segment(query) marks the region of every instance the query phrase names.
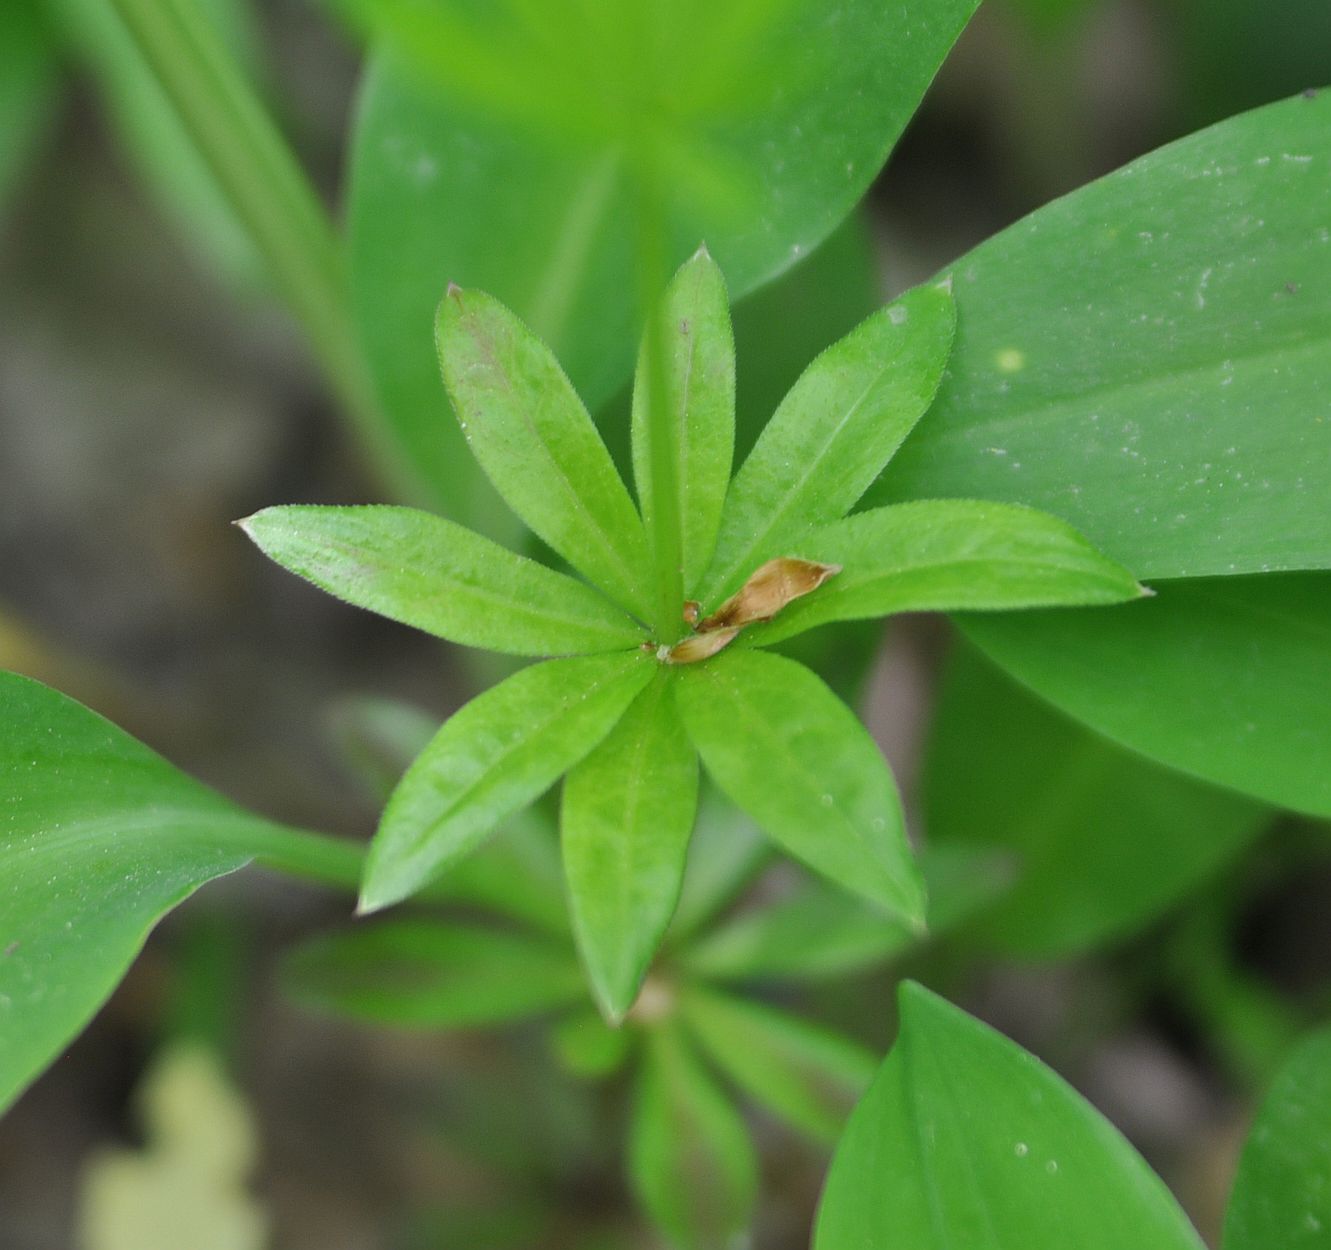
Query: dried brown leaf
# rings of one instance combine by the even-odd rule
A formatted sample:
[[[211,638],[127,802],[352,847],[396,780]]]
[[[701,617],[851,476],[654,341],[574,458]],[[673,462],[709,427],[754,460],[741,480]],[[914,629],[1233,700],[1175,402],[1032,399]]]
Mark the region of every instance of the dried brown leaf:
[[[740,626],[721,628],[711,632],[694,634],[674,645],[665,656],[666,662],[673,664],[683,664],[696,663],[711,657],[728,645],[740,632]]]
[[[763,564],[750,576],[742,588],[699,625],[699,632],[704,633],[769,620],[795,599],[811,593],[840,571],[841,566],[821,563],[792,557],[778,557]]]

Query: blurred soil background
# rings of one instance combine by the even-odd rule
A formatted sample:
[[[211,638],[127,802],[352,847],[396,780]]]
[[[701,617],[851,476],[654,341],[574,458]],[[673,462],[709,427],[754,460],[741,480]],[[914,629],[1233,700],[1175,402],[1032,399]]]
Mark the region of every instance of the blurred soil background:
[[[284,821],[364,837],[376,811],[339,764],[330,729],[339,700],[360,693],[407,698],[443,717],[465,697],[465,669],[425,637],[341,605],[266,562],[229,523],[271,502],[369,502],[383,497],[284,314],[258,291],[239,297],[222,286],[159,209],[117,144],[72,48],[53,117],[0,213],[0,663],[52,683],[115,720],[180,766],[244,803]],[[274,958],[293,939],[343,921],[349,902],[250,871],[209,887],[165,924],[96,1023],[0,1123],[0,1250],[75,1250],[80,1183],[93,1151],[143,1140],[129,1097],[175,1012],[211,1013],[258,1124],[262,1155],[255,1186],[279,1250],[487,1250],[498,1212],[520,1246],[653,1245],[632,1212],[620,1174],[623,1086],[582,1087],[559,1074],[539,1029],[434,1039],[316,1019],[283,1002],[272,981]],[[920,279],[1047,200],[1197,127],[1329,78],[1327,0],[989,0],[956,50],[868,202],[887,294]],[[1166,1000],[1140,1002],[1129,990],[1151,946],[1146,937],[1068,966],[982,965],[969,971],[966,1006],[1051,1062],[1121,1126],[1164,1173],[1208,1236],[1213,1238],[1248,1105],[1192,1018]],[[335,201],[359,57],[312,3],[270,0],[261,5],[263,74],[282,125],[320,187]],[[1258,993],[1300,990],[1326,976],[1331,939],[1323,877],[1279,877],[1245,896],[1241,951]],[[914,619],[893,628],[872,679],[871,719],[909,794],[946,627]],[[756,1121],[765,1156],[758,1250],[802,1248],[826,1159],[772,1122]],[[830,1018],[853,1018],[855,1001],[889,995],[887,975],[821,992]],[[181,983],[204,986],[203,1001],[182,1002]]]

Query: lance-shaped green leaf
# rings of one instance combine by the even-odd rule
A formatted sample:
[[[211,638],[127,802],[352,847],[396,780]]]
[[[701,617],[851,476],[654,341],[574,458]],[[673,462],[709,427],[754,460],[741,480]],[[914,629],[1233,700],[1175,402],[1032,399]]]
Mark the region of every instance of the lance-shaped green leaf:
[[[6,122],[0,129],[0,213],[8,206],[9,197],[53,116],[59,73],[56,42],[42,6],[31,0],[19,0],[0,9],[0,115]]]
[[[1095,735],[1028,694],[967,646],[952,658],[935,715],[924,766],[924,815],[931,846],[1008,852],[1017,864],[1016,885],[980,920],[978,932],[986,946],[1029,957],[1063,957],[1127,934],[1164,910],[1240,853],[1271,821],[1271,810],[1255,801],[1158,766]]]
[[[640,518],[592,420],[551,351],[499,301],[482,292],[450,287],[437,312],[437,344],[444,381],[471,451],[506,502],[537,536],[619,603],[645,619],[650,606],[648,553]]]
[[[1243,1150],[1226,1217],[1223,1250],[1323,1250],[1331,1233],[1331,1082],[1331,1029],[1324,1029],[1303,1041],[1283,1066],[1261,1108]]]
[[[735,415],[735,351],[725,281],[705,247],[681,268],[667,288],[655,321],[650,323],[639,352],[632,407],[632,452],[635,481],[647,529],[656,549],[658,567],[669,552],[678,567],[685,595],[691,595],[714,553],[733,455]]]
[[[817,1139],[831,1143],[835,1139],[851,1109],[867,1087],[877,1067],[877,1056],[856,1042],[759,1003],[691,986],[681,999],[684,1018],[717,1066],[751,1097],[778,1116]]]
[[[748,980],[812,981],[859,972],[911,951],[922,942],[918,930],[901,920],[884,916],[878,908],[847,899],[843,891],[812,879],[784,897],[745,911],[695,939],[679,952],[677,960],[695,976],[729,982]],[[935,844],[930,843],[919,857],[928,892],[929,937],[936,938],[966,920],[1001,894],[1013,877],[1009,857],[983,849]]]
[[[1202,1243],[1164,1185],[1117,1131],[1059,1077],[1019,1047],[917,985],[906,983],[901,990],[900,1036],[841,1139],[822,1198],[814,1243],[815,1250],[873,1247],[877,1250],[1010,1250],[1120,1250],[1131,1245],[1160,1250],[1201,1250]]]
[[[782,402],[733,480],[723,513],[716,557],[705,577],[699,598],[708,610],[735,591],[766,559],[797,554],[812,531],[846,514],[875,479],[931,403],[939,385],[952,343],[955,319],[951,293],[945,286],[922,286],[880,310],[814,360]]]
[[[420,335],[438,303],[440,275],[496,293],[550,343],[594,412],[622,387],[633,364],[641,164],[664,149],[674,158],[664,174],[665,254],[653,258],[666,272],[706,238],[736,299],[807,257],[863,197],[977,0],[841,0],[831,21],[825,0],[725,4],[679,0],[656,13],[600,0],[571,9],[545,5],[449,7],[450,39],[389,38],[372,61],[355,119],[348,212],[354,303],[390,427],[434,503],[479,529],[487,516],[456,429],[449,428],[433,355]],[[357,1],[374,19],[386,11],[409,12],[415,22],[444,6]],[[714,181],[672,176],[683,169],[717,175]],[[784,315],[819,317],[804,304]],[[646,143],[625,141],[633,130],[646,131]]]
[[[723,1250],[736,1244],[752,1217],[758,1178],[757,1160],[742,1117],[699,1060],[676,1023],[666,1021],[648,1031],[630,1132],[629,1167],[634,1188],[653,1220],[679,1250]]]
[[[962,617],[962,628],[993,660],[1057,707],[1120,744],[1205,780],[1314,815],[1331,816],[1331,736],[1326,733],[1327,707],[1331,705],[1331,668],[1326,659],[1331,641],[1331,574],[1304,573],[1156,583],[1156,597],[1119,608],[1040,611],[1014,619],[995,615]]]
[[[642,634],[631,618],[585,584],[519,555],[443,518],[408,508],[381,506],[341,507],[293,506],[268,508],[238,523],[271,559],[345,601],[457,643],[503,653],[530,656],[626,650],[642,640]]]
[[[367,860],[360,901],[361,913],[377,910],[409,896],[480,844],[504,819],[530,804],[603,739],[656,670],[655,663],[638,653],[545,661],[522,670],[469,702],[446,722],[405,774],[386,807]]]
[[[698,758],[681,724],[671,688],[673,673],[663,667],[603,741],[570,772],[564,787],[561,820],[562,851],[574,931],[596,1002],[608,1020],[616,1025],[631,1007],[672,916],[680,892],[688,843],[697,807]]]
[[[856,717],[813,672],[793,661],[762,651],[730,652],[678,672],[677,694],[684,721],[709,773],[721,788],[791,854],[840,885],[918,927],[923,925],[925,901],[922,882],[908,845],[895,782],[875,743]]]
[[[583,993],[581,969],[566,942],[472,925],[413,919],[363,925],[303,944],[287,958],[283,971],[284,986],[298,1001],[321,1010],[372,1021],[414,1028],[455,1028],[499,1024],[577,1002]]]
[[[207,881],[238,869],[257,856],[274,863],[301,860],[304,871],[348,882],[356,878],[361,849],[286,830],[245,812],[189,778],[97,714],[41,684],[13,674],[0,674],[0,975],[0,1107],[7,1105],[78,1032],[115,986],[158,920]]]
[[[862,619],[912,611],[1001,610],[1047,606],[1104,605],[1139,598],[1145,593],[1128,571],[1099,553],[1067,523],[1046,513],[1018,506],[967,500],[937,500],[875,509],[844,518],[813,532],[791,555],[839,566],[841,571],[815,592],[791,603],[772,622],[750,630],[748,642],[769,644],[831,621]]]
[[[912,498],[973,497],[1026,503],[1059,514],[1144,579],[1331,567],[1331,311],[1331,93],[1324,90],[1259,109],[1176,142],[1042,209],[976,249],[952,268],[960,322],[956,347],[935,408],[870,497],[876,503]]]

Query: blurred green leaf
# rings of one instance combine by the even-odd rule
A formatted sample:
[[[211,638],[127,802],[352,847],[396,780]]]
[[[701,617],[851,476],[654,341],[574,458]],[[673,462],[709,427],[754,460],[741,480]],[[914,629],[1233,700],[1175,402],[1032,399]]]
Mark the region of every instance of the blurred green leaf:
[[[735,1107],[703,1067],[676,1025],[664,1022],[648,1032],[630,1132],[629,1162],[632,1185],[652,1218],[679,1250],[726,1250],[735,1245],[752,1217],[758,1179],[758,1164],[743,1121]]]
[[[818,677],[798,663],[769,653],[727,651],[707,662],[678,670],[677,693],[685,725],[711,777],[787,851],[852,893],[864,897],[911,924],[923,923],[924,891],[906,837],[894,780],[876,745],[856,717]]]
[[[822,1198],[814,1244],[817,1250],[844,1250],[849,1246],[908,1247],[912,1250],[992,1250],[1018,1246],[1025,1250],[1121,1250],[1129,1245],[1161,1250],[1201,1250],[1202,1244],[1166,1188],[1116,1130],[1054,1073],[1008,1040],[917,985],[905,983],[901,991],[901,1030],[897,1041],[841,1139]]]
[[[765,560],[797,554],[812,529],[843,517],[875,479],[930,404],[946,363],[955,325],[951,295],[942,287],[919,287],[877,312],[812,362],[777,409],[735,477],[725,503],[717,553],[697,596],[709,610],[735,591]]]
[[[490,506],[445,419],[424,331],[447,280],[487,289],[516,309],[551,345],[594,410],[619,389],[631,366],[640,291],[635,258],[648,217],[661,213],[662,266],[678,264],[705,238],[737,298],[781,273],[825,238],[865,193],[977,0],[850,0],[831,14],[819,0],[724,5],[638,0],[631,4],[600,2],[557,12],[539,4],[433,7],[435,38],[415,28],[390,37],[368,75],[353,141],[350,230],[356,306],[390,423],[434,502],[477,527],[485,527]]]
[[[209,166],[113,7],[104,0],[45,0],[57,21],[96,79],[118,138],[167,215],[186,242],[197,250],[222,278],[241,287],[258,287],[266,267]],[[252,84],[260,75],[259,41],[250,0],[190,0],[223,44],[239,70]]]
[[[570,771],[564,786],[560,825],[563,858],[574,931],[596,1002],[608,1020],[617,1025],[633,1004],[671,918],[678,898],[697,806],[698,761],[675,707],[670,670],[663,667],[598,747]]]
[[[1331,1029],[1325,1029],[1305,1039],[1286,1062],[1261,1108],[1244,1148],[1227,1213],[1224,1234],[1224,1250],[1319,1250],[1327,1245],[1331,1229],[1331,1050]]]
[[[877,1058],[864,1046],[767,1006],[692,986],[682,995],[683,1018],[698,1037],[714,1062],[752,1098],[789,1123],[821,1141],[834,1141],[853,1105],[867,1087],[877,1066]]]
[[[589,1010],[572,1013],[556,1023],[551,1032],[551,1040],[556,1055],[565,1069],[575,1075],[590,1078],[604,1077],[621,1067],[627,1058],[634,1038],[630,1030],[609,1027],[599,1013]]]
[[[445,384],[472,453],[510,507],[536,535],[623,606],[645,620],[651,615],[650,574],[645,535],[636,509],[591,419],[551,351],[499,302],[485,293],[450,288],[438,310],[438,351]]]
[[[654,544],[658,580],[664,580],[666,562],[673,562],[683,579],[683,594],[689,597],[713,556],[733,458],[735,406],[735,350],[725,281],[711,256],[703,248],[679,270],[665,292],[659,311],[645,332],[634,381],[631,425],[634,478],[645,524]],[[667,507],[658,507],[656,500],[663,489],[672,497]],[[651,403],[659,402],[662,410],[649,419]],[[658,360],[662,371],[659,379],[652,374]],[[668,536],[659,533],[663,527],[678,531]],[[653,441],[654,424],[662,425]]]
[[[256,1128],[247,1106],[227,1082],[215,1054],[196,1044],[174,1046],[157,1056],[137,1094],[148,1142],[144,1151],[110,1150],[95,1153],[86,1169],[82,1186],[78,1244],[81,1250],[224,1250],[260,1250],[268,1244],[268,1217],[246,1190],[246,1178],[255,1166],[258,1149]]]
[[[936,500],[871,509],[814,530],[793,549],[803,558],[839,565],[841,571],[816,593],[792,603],[776,620],[749,631],[745,640],[762,646],[832,621],[875,618],[901,612],[1018,609],[1045,606],[1111,604],[1139,598],[1144,592],[1128,571],[1099,553],[1066,523],[1046,513],[1019,506],[966,500]]]
[[[532,656],[628,650],[644,638],[632,620],[585,584],[507,550],[443,518],[408,508],[379,506],[359,507],[288,506],[267,508],[239,523],[249,537],[273,560],[347,602],[461,644],[509,654]]]
[[[1326,732],[1326,708],[1331,705],[1331,668],[1326,662],[1331,604],[1331,574],[1290,575],[1156,583],[1157,597],[1122,607],[1024,613],[1017,628],[995,616],[969,616],[961,622],[965,633],[1010,673],[1051,703],[1114,741],[1199,778],[1314,815],[1331,816],[1331,737]]]
[[[1331,197],[1331,91],[1262,108],[1181,140],[1038,211],[959,260],[951,269],[959,317],[957,339],[936,405],[869,498],[876,503],[913,498],[966,497],[1022,502],[1066,518],[1095,545],[1145,579],[1237,574],[1331,566],[1331,379],[1331,229],[1323,206]]]
[[[125,972],[157,920],[209,880],[239,869],[257,855],[267,859],[305,837],[245,812],[189,778],[97,714],[41,684],[13,674],[0,674],[0,927],[0,1107],[7,1105],[88,1021]],[[332,874],[355,875],[360,851],[353,845],[329,844]]]
[[[51,119],[58,93],[59,64],[56,43],[42,5],[36,0],[11,0],[0,8],[0,134],[0,212],[6,206]]]
[[[1133,932],[1231,860],[1269,824],[1273,814],[1261,804],[1157,766],[1085,730],[1030,695],[966,646],[952,656],[934,717],[924,772],[924,810],[930,845],[1007,851],[1019,864],[1016,883],[978,923],[984,948],[1035,957],[1064,957]]]
[[[498,825],[536,799],[605,737],[657,670],[657,665],[638,653],[551,660],[525,668],[471,701],[446,721],[405,774],[386,806],[366,863],[360,906],[363,913],[383,908],[414,893],[477,847]]]
[[[545,938],[471,925],[412,919],[366,924],[303,944],[286,959],[283,972],[284,987],[300,1002],[325,1011],[412,1028],[460,1028],[507,1022],[578,1001],[583,992],[581,971],[569,946]]]
[[[692,975],[725,981],[754,979],[811,980],[842,976],[869,968],[919,946],[922,935],[898,919],[884,916],[880,910],[847,898],[844,892],[819,881],[807,881],[784,897],[747,910],[698,937],[679,952],[678,960]],[[919,862],[927,885],[929,937],[939,937],[989,903],[1010,883],[1011,872],[1006,859],[985,849],[931,844],[923,850]]]

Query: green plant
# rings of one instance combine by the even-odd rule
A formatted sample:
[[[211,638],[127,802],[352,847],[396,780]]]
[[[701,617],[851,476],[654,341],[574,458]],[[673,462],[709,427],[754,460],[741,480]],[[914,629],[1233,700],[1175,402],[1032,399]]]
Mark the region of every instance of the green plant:
[[[244,6],[176,0],[55,1],[5,11],[1,192],[39,139],[61,37],[83,50],[157,191],[228,283],[253,295],[256,272],[286,304],[392,493],[416,507],[270,507],[242,524],[273,559],[349,602],[467,647],[540,661],[502,676],[425,740],[418,716],[380,707],[391,790],[371,848],[268,821],[219,797],[74,700],[16,674],[0,675],[0,1104],[17,1097],[104,1001],[158,919],[205,882],[254,862],[359,896],[362,914],[405,901],[445,913],[374,921],[301,946],[286,962],[286,984],[303,1002],[377,1021],[454,1030],[561,1012],[549,1036],[568,1067],[603,1076],[632,1056],[636,1089],[629,1164],[648,1212],[675,1244],[728,1245],[751,1222],[757,1165],[731,1086],[826,1142],[869,1072],[867,1044],[766,1002],[773,991],[912,958],[961,994],[958,970],[994,955],[1066,959],[1147,933],[1163,952],[1121,981],[1129,1002],[1169,985],[1244,1089],[1256,1085],[1319,1009],[1254,989],[1225,949],[1253,844],[1268,862],[1299,865],[1282,812],[1303,817],[1313,842],[1331,808],[1324,625],[1331,588],[1331,295],[1331,96],[1312,90],[1196,133],[1038,211],[873,313],[868,242],[853,215],[975,0],[587,1],[559,14],[538,0],[337,5],[373,48],[350,142],[347,230],[338,233],[264,107]],[[926,991],[904,988],[900,1037],[842,1139],[819,1218],[817,1250],[978,1245],[1196,1246],[1196,1234],[1134,1151],[1037,1061]],[[1285,1068],[1247,1149],[1230,1210],[1226,1250],[1319,1243],[1327,1227],[1325,1035]],[[925,847],[915,863],[893,777],[854,711],[874,639],[850,624],[913,611],[949,612],[967,641],[951,658],[924,766]],[[774,900],[762,842],[739,811],[805,868]],[[1048,33],[1067,29],[1086,4],[1025,0],[1017,7]],[[542,796],[564,778],[557,819]]]

